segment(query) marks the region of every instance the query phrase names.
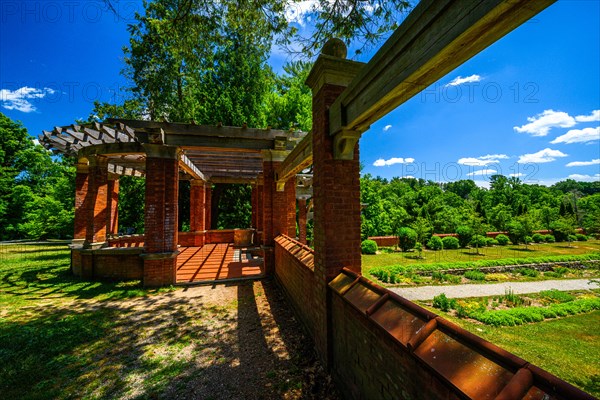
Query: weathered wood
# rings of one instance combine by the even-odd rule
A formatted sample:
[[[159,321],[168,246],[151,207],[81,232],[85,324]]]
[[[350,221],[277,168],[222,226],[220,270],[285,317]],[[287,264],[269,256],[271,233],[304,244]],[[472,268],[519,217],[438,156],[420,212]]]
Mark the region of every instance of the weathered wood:
[[[253,184],[257,181],[256,177],[248,177],[228,176],[214,176],[210,178],[211,183],[232,184]]]
[[[309,132],[296,146],[286,158],[279,167],[276,172],[276,180],[279,182],[284,182],[300,172],[312,164],[312,132]]]
[[[487,0],[483,1],[463,0],[422,0],[358,75],[330,109],[330,133],[333,135],[345,129],[362,133],[373,123],[514,29],[552,4],[557,0]]]
[[[187,156],[182,154],[180,158],[180,162],[179,164],[181,169],[196,179],[199,179],[203,181],[207,181],[207,179],[201,171]]]

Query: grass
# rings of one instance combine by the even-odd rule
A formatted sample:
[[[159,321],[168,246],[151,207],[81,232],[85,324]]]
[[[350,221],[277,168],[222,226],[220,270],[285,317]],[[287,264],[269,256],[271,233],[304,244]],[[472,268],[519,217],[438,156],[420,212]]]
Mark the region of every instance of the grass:
[[[427,251],[424,259],[416,260],[412,252],[405,253],[393,251],[386,249],[378,255],[362,255],[363,274],[370,279],[376,279],[387,284],[431,284],[442,283],[449,280],[433,279],[418,277],[415,281],[416,271],[440,271],[452,269],[474,269],[490,266],[525,264],[533,262],[583,261],[584,258],[600,258],[600,240],[591,240],[587,242],[578,242],[571,247],[564,243],[529,245],[527,249],[523,246],[501,246],[487,247],[480,249],[481,255],[477,255],[473,249],[464,249],[433,251]],[[466,279],[471,280],[500,281],[507,280],[534,280],[578,277],[581,273],[572,271],[568,274],[552,271],[542,274],[532,269],[522,268],[513,274],[495,274],[488,276],[477,275],[479,279],[474,279],[474,273]],[[596,277],[597,271],[590,274]],[[580,277],[588,277],[587,273]]]
[[[77,399],[261,398],[283,398],[296,399],[314,391],[316,398],[328,398],[322,394],[330,389],[323,372],[283,299],[272,283],[260,281],[231,285],[204,286],[199,288],[146,290],[137,282],[123,283],[85,282],[69,274],[69,251],[64,245],[0,245],[0,400]],[[322,385],[313,387],[304,377],[307,368]]]

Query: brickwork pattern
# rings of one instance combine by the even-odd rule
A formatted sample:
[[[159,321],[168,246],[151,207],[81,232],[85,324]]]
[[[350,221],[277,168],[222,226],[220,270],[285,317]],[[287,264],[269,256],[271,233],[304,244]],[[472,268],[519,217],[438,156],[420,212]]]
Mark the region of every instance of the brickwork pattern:
[[[119,180],[113,179],[108,180],[107,192],[108,194],[108,206],[107,204],[108,214],[107,227],[109,235],[117,235],[119,226],[118,221],[118,211],[119,189]]]
[[[203,182],[193,182],[190,187],[190,231],[193,232],[202,231],[206,230],[205,223],[205,215],[206,211],[205,208],[205,187]]]
[[[303,244],[307,244],[307,207],[305,199],[298,199],[298,240]]]
[[[86,171],[85,173],[77,172],[75,179],[75,204],[74,227],[74,239],[85,239],[86,237],[87,220],[86,219],[89,214],[88,208],[90,207],[89,200],[91,199],[87,196],[89,183],[89,175]]]
[[[205,229],[208,230],[212,229],[212,187],[210,183],[206,185],[205,190]]]
[[[288,180],[285,184],[284,191],[284,208],[281,209],[283,213],[282,218],[286,218],[282,221],[284,224],[280,233],[288,236],[292,238],[296,238],[297,234],[296,223],[296,182],[295,178],[293,178]]]
[[[100,160],[94,165],[89,167],[88,188],[84,207],[84,211],[87,224],[86,229],[86,242],[90,244],[93,243],[102,243],[106,241],[107,234],[108,210],[107,206],[108,200],[108,171],[106,162]]]

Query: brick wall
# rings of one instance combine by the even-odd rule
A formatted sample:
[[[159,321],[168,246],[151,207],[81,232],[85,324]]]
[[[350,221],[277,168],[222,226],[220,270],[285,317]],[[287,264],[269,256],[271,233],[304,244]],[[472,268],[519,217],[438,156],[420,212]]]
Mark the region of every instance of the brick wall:
[[[210,230],[206,232],[205,241],[206,244],[223,243],[234,243],[234,232],[233,228],[228,230]]]
[[[178,232],[178,245],[186,247],[200,247],[204,245],[205,241],[206,233],[204,232]]]
[[[593,399],[589,395],[518,357],[466,331],[444,319],[346,269],[329,284],[331,299],[332,372],[338,387],[347,398],[366,399],[519,399],[523,398],[532,399]]]
[[[144,235],[128,235],[109,239],[108,242],[108,246],[116,248],[135,247],[144,247],[144,243],[145,237]]]
[[[314,254],[313,250],[286,236],[282,235],[275,238],[275,276],[280,285],[283,289],[296,312],[310,334],[314,336],[315,324],[313,310],[315,301],[314,294],[315,277],[314,274]]]
[[[140,255],[144,249],[141,248],[105,248],[96,250],[77,250],[73,249],[71,255],[74,267],[73,274],[86,279],[103,280],[114,280],[116,281],[142,279],[143,275],[143,261]]]

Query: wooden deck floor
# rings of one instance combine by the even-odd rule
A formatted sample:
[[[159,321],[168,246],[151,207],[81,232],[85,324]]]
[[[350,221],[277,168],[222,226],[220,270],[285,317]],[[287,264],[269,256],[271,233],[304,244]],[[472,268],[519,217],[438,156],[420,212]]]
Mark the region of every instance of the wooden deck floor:
[[[245,249],[234,248],[233,244],[208,244],[202,247],[181,247],[177,260],[177,283],[187,283],[257,277],[263,276],[264,272],[263,262],[261,258],[254,258],[249,260],[244,257],[241,260],[240,253]]]

